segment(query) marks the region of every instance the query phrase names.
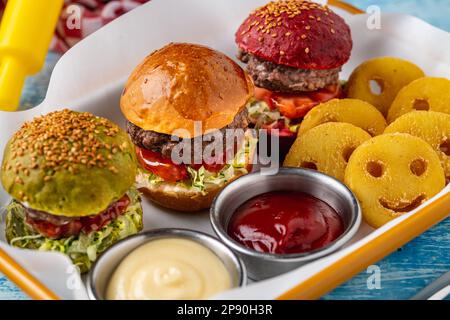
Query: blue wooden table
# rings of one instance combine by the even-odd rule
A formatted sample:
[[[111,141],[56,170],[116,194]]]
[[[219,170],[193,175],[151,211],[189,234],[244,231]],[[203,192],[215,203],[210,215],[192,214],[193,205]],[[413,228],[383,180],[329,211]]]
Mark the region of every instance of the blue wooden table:
[[[381,270],[381,288],[369,289],[367,284],[369,273],[363,272],[324,297],[324,299],[409,299],[424,287],[450,269],[450,256],[449,252],[450,246],[450,217],[376,264]],[[379,5],[383,11],[403,12],[415,15],[445,30],[450,31],[450,1],[446,0],[349,0],[349,2],[363,9],[370,5]],[[22,102],[23,107],[31,107],[43,100],[51,71],[58,58],[57,54],[49,53],[45,68],[41,74],[27,80]],[[0,299],[28,299],[22,292],[4,277],[0,275]]]

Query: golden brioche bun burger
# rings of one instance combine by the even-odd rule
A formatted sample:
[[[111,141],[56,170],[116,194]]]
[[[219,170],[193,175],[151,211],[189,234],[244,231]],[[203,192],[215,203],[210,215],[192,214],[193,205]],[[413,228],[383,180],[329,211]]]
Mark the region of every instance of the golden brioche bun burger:
[[[249,76],[232,60],[225,55],[212,49],[198,45],[183,43],[172,43],[148,55],[141,64],[137,66],[130,76],[125,86],[120,102],[121,110],[127,120],[127,130],[134,144],[141,167],[138,182],[140,188],[152,200],[162,206],[181,211],[197,211],[209,207],[216,193],[230,181],[250,171],[254,143],[246,130],[248,126],[248,117],[246,105],[253,96],[253,85]],[[241,139],[235,139],[233,143],[226,143],[227,132],[247,132]],[[216,151],[205,153],[208,148]]]

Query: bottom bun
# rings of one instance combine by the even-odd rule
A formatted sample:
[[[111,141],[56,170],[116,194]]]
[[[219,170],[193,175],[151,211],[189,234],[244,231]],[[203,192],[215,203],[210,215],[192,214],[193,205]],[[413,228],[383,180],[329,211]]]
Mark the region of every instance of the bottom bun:
[[[251,146],[245,156],[245,164],[242,169],[246,169],[234,173],[234,175],[224,183],[220,185],[210,185],[203,191],[193,188],[189,188],[173,183],[151,183],[139,184],[139,191],[143,192],[150,200],[163,207],[185,212],[194,212],[206,209],[210,207],[215,197],[219,192],[223,188],[229,183],[246,174],[252,171],[253,166],[252,164],[256,149],[256,141],[252,141]]]
[[[206,209],[210,207],[214,198],[221,189],[227,184],[245,174],[241,174],[235,176],[222,186],[216,186],[209,188],[204,192],[187,189],[182,189],[175,185],[150,185],[138,189],[142,192],[152,201],[163,207],[179,211],[190,212],[194,212]]]

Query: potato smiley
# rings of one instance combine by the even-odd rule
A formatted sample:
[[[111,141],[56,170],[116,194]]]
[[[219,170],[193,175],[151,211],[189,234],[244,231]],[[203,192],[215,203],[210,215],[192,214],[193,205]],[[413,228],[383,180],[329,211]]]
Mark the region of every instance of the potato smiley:
[[[392,122],[403,114],[413,111],[435,111],[450,114],[450,80],[445,78],[427,77],[423,77],[412,82],[400,90],[392,103],[387,116],[388,123]]]
[[[348,123],[337,123],[331,122],[319,125],[298,136],[294,144],[291,148],[284,162],[284,166],[299,167],[314,169],[334,177],[344,182],[344,175],[348,160],[355,149],[363,142],[372,138],[367,132],[360,128]]]
[[[379,111],[386,115],[390,106],[400,89],[414,80],[425,76],[424,72],[416,65],[408,61],[393,57],[380,57],[365,61],[355,69],[349,77],[347,93],[347,97],[364,100],[375,106]]]
[[[307,113],[301,124],[299,131],[300,135],[312,128],[324,123],[331,122],[343,122],[352,124],[363,129],[373,136],[383,133],[386,126],[386,121],[381,113],[372,105],[364,101],[356,99],[332,99],[315,107]]]
[[[404,133],[382,134],[365,142],[355,150],[349,160],[345,173],[345,182],[355,194],[360,202],[366,222],[373,227],[379,227],[399,216],[414,209],[443,189],[445,185],[445,179],[444,172],[437,155],[430,145],[420,138]]]
[[[385,129],[385,133],[404,132],[418,137],[429,143],[439,156],[446,176],[446,183],[450,183],[450,115],[445,113],[430,111],[413,111],[415,112],[410,112],[398,118]]]

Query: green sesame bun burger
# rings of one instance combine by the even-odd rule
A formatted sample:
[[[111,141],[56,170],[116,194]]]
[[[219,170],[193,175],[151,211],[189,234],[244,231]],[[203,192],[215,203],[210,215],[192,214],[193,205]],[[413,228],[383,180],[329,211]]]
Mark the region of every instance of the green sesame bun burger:
[[[63,110],[50,113],[27,122],[15,133],[6,146],[1,169],[1,182],[4,188],[13,198],[6,211],[6,238],[11,245],[22,248],[61,252],[68,255],[81,272],[86,272],[99,254],[119,240],[136,233],[142,229],[142,211],[139,192],[133,187],[137,171],[137,163],[133,145],[125,132],[116,125],[107,120],[88,113],[81,113],[68,110]]]

